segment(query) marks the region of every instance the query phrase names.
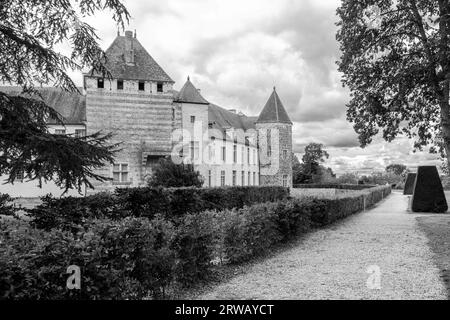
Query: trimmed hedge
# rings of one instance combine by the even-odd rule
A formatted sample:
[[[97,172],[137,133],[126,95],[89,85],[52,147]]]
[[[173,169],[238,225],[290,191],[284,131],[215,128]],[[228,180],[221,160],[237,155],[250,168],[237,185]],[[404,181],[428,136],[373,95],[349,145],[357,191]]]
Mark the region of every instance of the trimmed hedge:
[[[253,187],[197,188],[140,188],[118,189],[113,193],[100,193],[82,198],[78,197],[53,198],[49,195],[41,198],[42,204],[32,209],[28,209],[27,213],[31,218],[32,225],[38,228],[48,230],[61,225],[66,230],[76,229],[79,224],[83,224],[87,219],[96,218],[107,218],[115,220],[129,216],[136,217],[143,217],[151,219],[158,215],[163,215],[166,219],[173,220],[189,213],[196,213],[208,210],[216,210],[236,208],[241,208],[246,205],[252,205],[256,203],[277,201],[287,198],[289,194],[289,188],[269,186]]]
[[[175,230],[170,223],[159,219],[151,221],[145,219],[127,218],[120,221],[100,220],[92,220],[87,223],[88,228],[80,231],[76,234],[58,229],[47,231],[32,229],[19,223],[9,224],[0,224],[0,237],[2,245],[0,249],[0,299],[140,299],[150,295],[159,296],[162,288],[170,283],[175,257],[173,251],[168,249]],[[78,265],[81,270],[81,290],[67,290],[66,283],[69,276],[66,272],[69,265]]]
[[[294,188],[315,189],[336,189],[357,190],[361,190],[368,189],[376,187],[377,186],[371,185],[357,184],[298,184],[293,186]]]
[[[314,227],[323,226],[348,216],[373,205],[390,193],[390,186],[384,186],[361,191],[354,195],[333,200],[309,198],[303,199],[290,199],[247,206],[239,209],[227,209],[220,211],[207,211],[181,216],[177,226],[157,216],[152,220],[141,218],[128,218],[117,220],[89,219],[75,232],[64,231],[57,228],[46,231],[26,227],[22,224],[0,224],[0,297],[8,299],[141,299],[149,295],[155,298],[164,297],[165,290],[173,281],[188,286],[208,276],[213,271],[213,261],[239,263],[269,252],[275,245],[292,239]],[[74,264],[81,267],[81,290],[66,290],[67,267]]]
[[[416,178],[416,173],[408,173],[404,187],[404,191],[403,194],[406,195],[412,195],[414,190],[414,185]]]
[[[442,213],[447,212],[448,206],[440,178],[436,166],[418,166],[416,179],[414,185],[414,189],[411,201],[412,205],[411,206],[413,212]]]

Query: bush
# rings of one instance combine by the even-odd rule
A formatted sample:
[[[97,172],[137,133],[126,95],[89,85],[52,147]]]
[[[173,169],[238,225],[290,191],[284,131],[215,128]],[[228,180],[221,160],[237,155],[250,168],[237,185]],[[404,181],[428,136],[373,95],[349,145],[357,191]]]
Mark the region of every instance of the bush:
[[[71,226],[71,233],[57,228],[46,231],[28,228],[22,223],[0,224],[0,296],[9,299],[142,299],[150,294],[155,298],[164,297],[165,288],[174,281],[187,286],[205,278],[212,270],[213,261],[217,260],[238,263],[269,252],[276,245],[296,237],[314,227],[326,225],[372,206],[389,194],[391,190],[388,185],[355,192],[336,199],[316,199],[312,198],[292,199],[263,203],[232,210],[208,211],[180,216],[174,224],[157,215],[154,219],[128,217],[118,221],[107,219],[86,219],[83,225]],[[65,288],[67,277],[66,268],[74,264],[81,268],[82,290],[70,291]]]
[[[170,223],[158,219],[151,221],[144,219],[128,218],[121,221],[93,220],[86,224],[86,229],[75,234],[66,231],[55,229],[48,231],[32,229],[20,224],[8,225],[4,224],[0,225],[0,237],[2,244],[0,248],[0,296],[6,299],[140,299],[152,294],[157,298],[173,277],[172,270],[175,256],[169,245],[174,232]],[[68,290],[65,285],[69,275],[65,272],[70,265],[78,265],[81,270],[81,290]]]
[[[307,189],[331,189],[350,190],[361,190],[373,188],[375,187],[375,185],[359,184],[297,184],[299,185],[294,185],[294,188]]]
[[[235,208],[241,208],[245,205],[252,205],[256,203],[281,200],[288,197],[289,189],[281,187],[258,187],[232,187],[203,189],[199,188],[139,188],[117,189],[114,194],[108,193],[101,193],[81,198],[68,197],[62,198],[54,198],[49,195],[41,198],[42,204],[32,209],[27,209],[32,225],[38,228],[49,230],[55,227],[59,227],[65,230],[76,230],[77,226],[83,224],[89,218],[103,218],[118,219],[128,216],[152,219],[157,215],[163,215],[166,219],[175,220],[188,213],[196,213],[208,210],[219,210]]]
[[[183,217],[182,221],[178,227],[178,230],[172,246],[177,255],[176,276],[176,280],[184,285],[189,285],[208,276],[214,251],[214,238],[218,231],[215,227],[214,218],[214,213],[208,211],[194,215],[190,214]]]
[[[57,227],[66,230],[77,230],[78,226],[85,223],[87,219],[98,218],[111,218],[115,219],[125,215],[116,203],[115,197],[108,193],[99,193],[94,195],[82,198],[78,197],[73,197],[53,198],[50,194],[40,198],[43,203],[32,209],[26,209],[27,214],[31,219],[32,226],[41,229],[49,230]]]
[[[0,192],[0,215],[3,215],[14,216],[17,211],[17,209],[13,203],[12,204],[13,200],[8,194],[1,194]]]
[[[175,164],[172,160],[167,158],[164,158],[159,160],[153,171],[152,177],[148,180],[148,185],[151,187],[202,187],[204,181],[202,177],[199,172],[195,170],[193,164]]]
[[[413,212],[445,213],[448,209],[448,205],[444,191],[436,166],[418,166],[417,175],[415,180],[413,193],[411,201],[411,208]]]

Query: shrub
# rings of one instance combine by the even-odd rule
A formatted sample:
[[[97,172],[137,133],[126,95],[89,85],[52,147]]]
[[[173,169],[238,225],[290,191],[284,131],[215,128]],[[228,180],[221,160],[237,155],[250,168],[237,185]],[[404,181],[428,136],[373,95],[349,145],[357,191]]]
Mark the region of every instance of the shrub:
[[[163,289],[170,281],[173,275],[174,253],[169,247],[174,231],[170,223],[158,219],[151,221],[144,219],[128,218],[120,221],[96,220],[89,221],[84,228],[76,234],[58,229],[47,231],[31,229],[21,224],[0,225],[0,237],[2,244],[0,248],[0,296],[6,299],[140,299],[152,294],[156,297],[160,296]],[[81,290],[67,290],[66,285],[67,276],[66,271],[69,265],[78,265],[81,269]]]
[[[404,195],[412,195],[414,190],[414,185],[416,177],[416,173],[408,173],[405,184],[404,189]]]
[[[8,299],[142,299],[150,294],[155,298],[164,297],[164,290],[173,280],[188,286],[206,277],[212,271],[212,262],[218,258],[231,263],[238,263],[269,252],[277,244],[288,241],[313,227],[326,225],[372,206],[390,193],[390,186],[381,186],[356,192],[334,199],[317,199],[311,198],[289,199],[252,205],[237,209],[227,209],[220,211],[207,211],[179,216],[175,224],[158,215],[153,219],[128,217],[117,221],[109,219],[85,219],[84,224],[71,226],[71,232],[55,228],[48,231],[31,229],[21,222],[0,225],[0,297]],[[82,290],[70,291],[65,288],[67,277],[66,270],[69,265],[77,265],[81,268]]]
[[[147,184],[152,187],[202,187],[204,181],[202,177],[199,172],[195,170],[193,164],[175,164],[172,160],[167,158],[164,158],[159,160],[153,171],[152,175]]]
[[[176,280],[185,285],[191,284],[198,280],[203,279],[208,275],[213,257],[214,247],[214,238],[218,231],[214,226],[214,213],[206,211],[195,215],[189,214],[184,216],[178,228],[172,247],[177,254],[176,273]]]
[[[14,216],[17,211],[17,210],[16,206],[12,203],[13,201],[13,199],[7,194],[1,194],[0,192],[0,215],[3,215]]]
[[[170,220],[175,220],[188,213],[196,213],[208,210],[218,210],[236,208],[241,208],[245,205],[252,205],[256,203],[281,200],[288,197],[289,189],[281,187],[253,187],[232,187],[203,189],[199,188],[139,188],[117,189],[114,194],[108,193],[101,193],[81,198],[70,197],[60,198],[54,198],[49,195],[41,198],[42,204],[33,209],[27,209],[32,225],[38,228],[49,230],[55,227],[59,227],[65,230],[76,230],[77,226],[83,224],[88,218],[103,218],[118,219],[126,216],[152,218],[160,214]]]
[[[420,166],[418,169],[414,185],[414,189],[412,199],[411,201],[412,205],[411,207],[413,212],[445,213],[448,209],[448,205],[446,199],[438,172],[436,166]]]
[[[111,194],[107,193],[99,193],[94,195],[82,198],[78,197],[73,197],[53,198],[50,194],[40,198],[42,203],[36,207],[31,209],[26,209],[27,214],[31,219],[32,226],[42,229],[49,230],[56,227],[66,230],[77,230],[78,226],[86,222],[87,219],[96,218],[117,218],[124,215],[117,205],[115,200]]]

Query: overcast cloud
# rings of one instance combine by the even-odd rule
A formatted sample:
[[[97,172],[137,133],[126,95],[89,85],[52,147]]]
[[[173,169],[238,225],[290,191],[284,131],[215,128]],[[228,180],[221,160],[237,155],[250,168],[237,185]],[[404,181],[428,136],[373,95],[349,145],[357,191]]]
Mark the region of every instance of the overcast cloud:
[[[348,100],[348,92],[341,85],[335,62],[339,56],[338,44],[335,39],[337,0],[202,0],[130,1],[126,2],[132,16],[129,29],[137,29],[137,38],[155,59],[176,82],[175,89],[180,89],[189,75],[194,84],[201,90],[206,99],[229,109],[237,109],[249,115],[258,115],[275,86],[294,124],[294,151],[300,153],[308,142],[319,142],[325,144],[331,156],[328,163],[338,174],[347,171],[369,172],[383,169],[388,163],[399,162],[414,166],[421,164],[439,164],[435,156],[424,153],[413,154],[410,141],[404,139],[388,144],[379,139],[366,149],[359,148],[357,137],[352,128],[345,118],[345,105]],[[97,29],[102,45],[106,49],[117,34],[116,26],[107,13],[88,20]],[[73,74],[75,81],[81,86],[81,75]]]

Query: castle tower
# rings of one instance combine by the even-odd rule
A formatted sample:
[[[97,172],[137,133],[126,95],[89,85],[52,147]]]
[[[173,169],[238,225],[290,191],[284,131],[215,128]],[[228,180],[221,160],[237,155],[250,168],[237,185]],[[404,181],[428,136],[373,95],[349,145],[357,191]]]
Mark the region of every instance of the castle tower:
[[[258,133],[258,138],[260,157],[260,185],[275,185],[288,187],[292,187],[292,123],[274,87],[274,89],[271,95],[256,122],[256,129]]]
[[[131,31],[126,31],[124,35],[118,35],[106,52],[107,59],[106,66],[111,76],[111,80],[94,71],[84,74],[84,87],[86,91],[86,107],[87,129],[88,134],[100,131],[106,133],[111,131],[114,135],[109,143],[121,143],[120,147],[121,151],[115,156],[115,161],[113,165],[107,164],[96,173],[113,179],[105,182],[92,181],[96,191],[111,190],[117,187],[136,187],[144,185],[158,159],[170,155],[172,148],[172,130],[181,127],[181,111],[173,106],[173,81],[146,50]]]

